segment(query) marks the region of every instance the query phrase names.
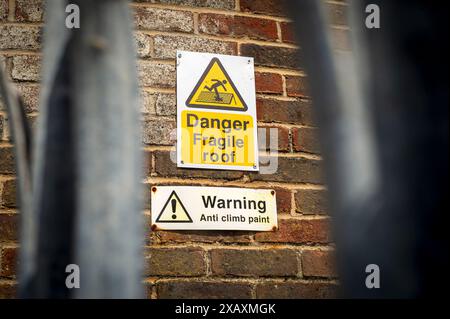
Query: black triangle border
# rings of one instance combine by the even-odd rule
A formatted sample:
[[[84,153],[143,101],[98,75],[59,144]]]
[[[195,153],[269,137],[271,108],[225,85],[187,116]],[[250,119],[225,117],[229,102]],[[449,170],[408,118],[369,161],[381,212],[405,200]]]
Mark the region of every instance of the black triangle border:
[[[195,108],[214,109],[240,111],[244,112],[248,110],[248,107],[246,103],[235,86],[233,82],[227,72],[218,58],[214,56],[211,60],[207,67],[186,101],[186,106],[188,107]],[[214,106],[206,105],[190,104],[190,102],[203,81],[206,77],[209,71],[212,67],[215,62],[217,62],[230,84],[241,101],[242,101],[244,108],[230,107]]]
[[[165,223],[193,223],[193,221],[187,210],[178,196],[175,191],[171,191],[173,192],[169,195],[167,202],[164,205],[156,220],[156,222]],[[173,194],[174,194],[180,204],[185,212],[189,219],[189,221],[178,221],[174,220],[166,221],[160,221],[160,219],[170,200]]]

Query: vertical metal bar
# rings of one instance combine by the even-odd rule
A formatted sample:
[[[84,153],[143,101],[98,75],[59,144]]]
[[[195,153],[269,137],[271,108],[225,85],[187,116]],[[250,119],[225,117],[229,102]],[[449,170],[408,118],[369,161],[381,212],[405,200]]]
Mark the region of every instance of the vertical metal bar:
[[[73,106],[70,97],[70,74],[67,66],[71,63],[68,56],[71,33],[65,26],[65,11],[66,1],[49,0],[46,4],[47,18],[44,33],[44,47],[43,76],[40,111],[38,121],[36,142],[34,146],[33,179],[33,187],[32,212],[29,220],[23,221],[21,243],[26,249],[22,248],[20,266],[19,296],[25,298],[66,298],[70,296],[70,292],[65,285],[65,269],[66,265],[73,262],[73,220],[75,212],[75,196],[74,192],[75,176],[75,168],[73,164],[74,151],[73,146],[74,137],[72,130],[73,122],[72,118]]]
[[[38,125],[38,136],[35,149],[33,214],[32,232],[23,234],[32,247],[21,257],[21,263],[25,264],[21,273],[21,297],[135,298],[142,297],[141,276],[141,248],[143,242],[139,199],[140,187],[140,143],[138,113],[138,93],[132,27],[127,0],[70,1],[81,8],[81,29],[67,29],[65,25],[65,8],[68,1],[48,0],[44,52],[44,73],[41,112]],[[67,275],[65,271],[67,264],[77,264],[80,268],[80,288],[74,291],[66,288],[65,281]]]
[[[21,241],[22,243],[21,252],[31,252],[33,249],[33,240],[34,234],[32,234],[34,223],[31,212],[32,191],[31,168],[32,159],[31,158],[31,139],[30,128],[25,113],[24,106],[16,89],[9,81],[5,72],[0,68],[0,94],[4,99],[7,111],[12,140],[14,147],[16,169],[18,180],[17,201],[21,211]],[[27,236],[24,236],[24,230],[29,230]]]
[[[316,119],[320,129],[319,134],[324,159],[330,198],[334,220],[333,227],[341,278],[345,287],[349,276],[358,277],[353,281],[358,283],[358,290],[352,285],[351,294],[359,294],[364,287],[365,261],[370,259],[371,253],[367,252],[368,242],[362,241],[370,230],[370,220],[377,215],[379,207],[376,200],[380,185],[378,178],[379,172],[373,133],[366,103],[362,97],[353,55],[349,52],[333,53],[325,9],[322,2],[313,0],[291,2],[291,12],[295,13],[296,33],[299,37],[304,65],[310,81]]]
[[[134,298],[142,296],[141,285],[141,272],[143,233],[141,228],[140,181],[140,127],[138,111],[138,90],[136,64],[131,20],[127,1],[111,0],[94,0],[73,1],[81,7],[82,24],[73,40],[72,62],[70,66],[73,82],[74,125],[77,175],[76,193],[77,201],[75,258],[80,265],[82,280],[81,288],[77,290],[76,296],[86,298]]]
[[[442,220],[442,212],[448,210],[448,199],[442,194],[448,190],[448,78],[438,66],[437,61],[448,67],[448,48],[441,44],[449,35],[443,21],[448,21],[447,10],[418,1],[376,1],[381,9],[382,28],[370,31],[366,28],[362,13],[369,1],[358,2],[350,7],[358,12],[350,27],[356,35],[353,39],[353,56],[332,53],[322,2],[312,0],[290,2],[290,10],[293,14],[305,67],[309,77],[324,156],[334,223],[334,233],[337,244],[338,260],[344,291],[348,297],[410,297],[432,292],[427,287],[432,281],[429,272],[424,271],[432,265],[438,267],[448,261],[448,251],[436,232]],[[369,263],[378,265],[381,272],[381,289],[367,289],[365,268]],[[434,155],[425,159],[421,153],[428,142]],[[426,267],[422,260],[427,254],[433,256]],[[424,42],[428,45],[426,53],[422,48]],[[433,54],[442,58],[434,60]],[[440,248],[437,252],[434,245]]]

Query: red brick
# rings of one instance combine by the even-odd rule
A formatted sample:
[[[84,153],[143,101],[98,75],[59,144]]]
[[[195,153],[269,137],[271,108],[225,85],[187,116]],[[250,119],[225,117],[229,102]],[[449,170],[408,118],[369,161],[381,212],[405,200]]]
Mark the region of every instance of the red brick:
[[[274,232],[260,232],[255,235],[255,239],[260,242],[288,243],[307,244],[305,243],[322,244],[328,243],[331,241],[330,234],[329,220],[325,218],[319,219],[304,220],[300,219],[280,219],[278,222],[279,229]]]
[[[282,80],[281,75],[273,73],[264,73],[256,72],[255,75],[255,82],[256,92],[261,93],[268,93],[281,94],[283,93]]]
[[[140,202],[143,210],[150,210],[150,186],[147,184],[142,183],[141,186],[141,195]],[[147,224],[146,222],[145,224]]]
[[[242,282],[210,281],[203,280],[199,281],[173,280],[168,281],[157,281],[157,292],[158,298],[169,299],[181,299],[185,298],[190,299],[204,299],[208,298],[215,299],[247,299],[252,297],[252,286],[250,283]]]
[[[289,137],[289,131],[287,128],[268,125],[262,124],[264,125],[259,125],[258,130],[258,137],[259,149],[262,150],[270,151],[271,145],[270,135],[275,129],[278,134],[278,151],[282,151],[286,152],[289,151],[290,146]],[[261,135],[265,133],[265,140],[262,138],[264,135]]]
[[[176,78],[175,66],[167,64],[157,63],[145,61],[138,61],[138,73],[139,83],[141,86],[145,86],[165,88],[175,88]]]
[[[41,49],[41,38],[42,28],[38,26],[23,24],[25,25],[0,25],[0,50],[10,49],[17,50],[30,50],[35,51]]]
[[[26,81],[40,81],[41,77],[41,73],[42,59],[40,56],[28,55],[20,55],[12,57],[12,61],[13,67],[11,72],[13,80]]]
[[[156,114],[155,103],[156,98],[154,93],[148,92],[149,91],[140,90],[139,95],[140,111],[143,115],[152,114],[150,115],[154,115]]]
[[[282,41],[288,43],[295,43],[296,41],[294,31],[294,24],[290,22],[282,22],[280,23],[281,31]]]
[[[154,44],[155,58],[162,59],[175,59],[176,51],[179,50],[183,50],[199,52],[205,52],[221,54],[235,55],[237,51],[237,45],[235,42],[214,40],[200,37],[195,37],[164,35],[158,35],[154,37]]]
[[[155,287],[155,283],[156,282],[147,280],[143,283],[144,285],[144,289],[145,299],[152,299],[153,295],[153,290]]]
[[[15,9],[15,20],[21,22],[41,22],[43,19],[43,15],[44,9],[43,0],[16,0]]]
[[[296,276],[298,272],[298,264],[295,250],[283,249],[214,249],[210,251],[211,257],[211,270],[213,275],[226,276]]]
[[[12,214],[0,213],[0,242],[3,241],[16,241],[18,238],[18,233],[19,219],[18,214]]]
[[[290,190],[281,188],[274,188],[276,192],[276,198],[277,210],[278,214],[290,214],[292,205],[291,203],[291,199],[292,195]]]
[[[12,208],[17,207],[16,196],[16,180],[14,179],[12,180],[8,180],[3,182],[3,190],[1,195],[2,197],[0,201],[0,206]]]
[[[143,159],[142,164],[142,168],[143,176],[145,177],[150,176],[150,175],[152,171],[152,152],[148,151],[143,151],[142,157]]]
[[[16,297],[17,285],[17,283],[10,280],[0,280],[0,299],[12,299]]]
[[[176,247],[160,248],[154,247],[148,249],[146,252],[147,255],[146,260],[146,269],[145,274],[148,276],[198,276],[206,274],[206,266],[203,249],[198,247],[180,248]]]
[[[150,235],[152,239],[157,240],[162,243],[188,243],[192,242],[197,243],[249,243],[251,240],[252,232],[242,231],[196,231],[193,230],[189,231],[152,231]]]
[[[149,246],[153,246],[151,245],[157,244],[157,237],[151,235],[155,233],[156,232],[151,232],[151,215],[149,214],[144,213],[143,215],[142,213],[142,222],[144,226],[144,235],[145,233],[144,241],[144,245]],[[143,199],[146,203],[145,202],[144,207],[146,206],[148,207],[143,209],[151,210],[150,209],[150,204],[149,206],[150,198],[150,193],[145,193],[145,189],[141,194],[146,197]],[[148,186],[150,185],[145,185]]]
[[[5,121],[6,121],[3,115],[1,113],[0,115],[0,139],[1,141],[3,137],[3,133],[5,126]],[[1,101],[1,96],[0,99]]]
[[[151,36],[142,32],[134,32],[133,36],[136,47],[137,55],[140,58],[147,58],[151,56],[152,52],[152,45],[153,41]]]
[[[223,179],[232,180],[241,178],[243,176],[243,172],[237,171],[227,171],[223,170],[219,171],[215,170],[199,169],[189,169],[177,168],[177,164],[172,162],[170,158],[169,152],[163,151],[154,152],[156,160],[155,167],[157,174],[161,176],[175,176],[185,178],[202,178]]]
[[[234,16],[227,15],[211,14],[204,14],[200,13],[198,18],[199,22],[198,28],[200,33],[210,34],[215,35],[229,35],[233,33],[234,23]]]
[[[276,164],[276,170],[273,174],[249,173],[250,180],[265,181],[286,182],[309,183],[321,184],[323,181],[322,162],[319,160],[300,157],[286,157],[278,156],[280,157],[268,156],[260,156],[260,162],[267,166]]]
[[[295,97],[306,97],[310,95],[309,92],[308,86],[307,79],[306,77],[294,76],[285,76],[286,82],[286,91],[288,96]]]
[[[235,10],[235,0],[222,0],[218,1],[202,0],[135,0],[132,2],[145,3],[155,3],[175,5],[191,7],[202,7],[218,9],[229,10]]]
[[[260,66],[277,67],[294,69],[298,69],[300,66],[300,61],[301,59],[299,50],[294,48],[289,48],[274,46],[269,46],[253,44],[246,43],[241,45],[240,50],[240,54],[244,56],[250,56],[254,57],[254,61],[255,65]]]
[[[256,105],[257,103],[257,116],[259,121],[268,122],[277,122],[297,124],[314,125],[311,103],[310,101],[298,99],[291,101],[261,98],[257,98]]]
[[[8,16],[9,10],[8,0],[0,0],[0,21],[6,21]]]
[[[327,299],[332,298],[336,298],[338,286],[334,283],[314,282],[292,281],[286,282],[264,282],[256,285],[256,298],[263,299],[317,299],[322,298]]]
[[[18,248],[16,247],[2,247],[0,253],[0,266],[1,264],[0,272],[0,276],[5,277],[12,277],[16,275],[17,264],[18,258]]]
[[[320,148],[318,138],[318,133],[319,135],[318,129],[314,128],[294,128],[292,131],[292,135],[293,147],[294,151],[299,151],[311,153],[316,153],[316,154],[320,153]]]
[[[202,33],[214,35],[226,35],[236,37],[247,37],[253,39],[274,41],[278,39],[276,23],[272,20],[248,17],[213,14],[199,14],[199,31]]]
[[[192,12],[146,7],[134,7],[134,19],[136,28],[146,30],[181,32],[193,32],[194,28],[194,21]]]
[[[296,191],[294,198],[295,198],[296,210],[298,212],[306,215],[309,214],[326,214],[328,209],[328,203],[325,190],[300,189]]]
[[[286,4],[286,0],[257,0],[259,1],[251,0],[240,0],[240,10],[246,12],[250,12],[254,13],[271,15],[276,16],[282,16],[286,13],[284,8]]]
[[[336,271],[335,260],[334,252],[329,250],[324,251],[314,250],[304,250],[301,254],[301,259],[303,276],[308,277],[337,277]]]
[[[156,113],[157,115],[168,116],[175,116],[176,114],[176,98],[175,94],[172,94],[158,93],[156,97]]]
[[[171,133],[176,129],[176,125],[175,121],[170,121],[165,119],[157,120],[152,119],[143,121],[142,130],[142,138],[144,144],[157,145],[173,145],[175,142],[175,140],[171,140]]]

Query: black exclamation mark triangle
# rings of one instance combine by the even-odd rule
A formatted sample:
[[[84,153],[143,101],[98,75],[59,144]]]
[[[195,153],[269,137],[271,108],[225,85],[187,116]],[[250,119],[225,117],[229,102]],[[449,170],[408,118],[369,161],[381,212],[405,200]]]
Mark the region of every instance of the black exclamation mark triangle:
[[[177,218],[176,213],[176,206],[177,202],[176,199],[171,199],[172,210],[173,216],[172,214],[172,219],[176,219]]]
[[[193,222],[185,207],[178,196],[174,190],[172,192],[163,207],[161,211],[156,220],[156,222],[173,223],[191,223]]]

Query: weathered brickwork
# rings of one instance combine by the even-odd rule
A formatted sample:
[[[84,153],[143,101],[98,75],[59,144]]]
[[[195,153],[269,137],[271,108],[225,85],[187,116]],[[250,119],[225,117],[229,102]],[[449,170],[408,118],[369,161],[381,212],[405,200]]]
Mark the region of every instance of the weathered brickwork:
[[[302,58],[301,46],[296,43],[293,27],[282,6],[283,1],[266,0],[136,0],[130,3],[134,20],[137,60],[136,64],[140,87],[142,121],[143,179],[143,217],[146,227],[144,256],[146,269],[143,280],[149,298],[327,298],[336,296],[337,277],[334,265],[334,254],[322,167],[322,162],[306,75],[301,67]],[[278,168],[275,173],[266,175],[245,172],[180,169],[169,159],[176,137],[172,132],[176,127],[176,76],[175,53],[177,49],[254,57],[257,104],[258,127],[266,129],[258,134],[268,134],[269,128],[278,130],[278,154],[267,154],[267,145],[261,145],[261,160],[277,160]],[[213,231],[150,231],[150,185],[203,185],[254,188],[274,188],[277,193],[279,228],[276,232]],[[37,119],[41,74],[42,26],[46,16],[42,0],[0,0],[0,63],[17,86],[23,97],[27,113],[33,122]],[[0,298],[14,297],[17,285],[18,229],[20,210],[17,206],[14,158],[4,106],[0,96]],[[337,49],[344,50],[349,48],[346,24],[346,4],[342,1],[331,1],[327,5],[333,25],[334,44]]]

